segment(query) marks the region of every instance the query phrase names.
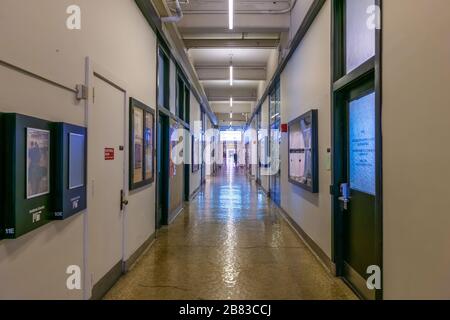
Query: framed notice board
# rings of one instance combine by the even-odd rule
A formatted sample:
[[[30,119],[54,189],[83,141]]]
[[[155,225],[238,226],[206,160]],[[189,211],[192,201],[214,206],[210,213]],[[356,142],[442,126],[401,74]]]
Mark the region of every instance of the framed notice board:
[[[65,123],[54,123],[52,126],[52,136],[55,147],[52,150],[52,157],[54,165],[54,172],[52,182],[52,198],[51,207],[52,211],[51,218],[58,220],[63,220],[85,209],[87,204],[86,197],[86,191],[87,145],[87,132],[86,128]]]
[[[155,112],[148,106],[131,97],[130,99],[130,121],[129,144],[130,148],[129,153],[129,162],[130,166],[129,173],[129,189],[134,190],[150,184],[154,182],[155,162]]]
[[[318,193],[318,118],[318,110],[312,110],[293,120],[288,125],[289,164],[288,171],[288,178],[289,182],[313,193]]]
[[[1,189],[1,210],[0,221],[2,237],[12,239],[19,237],[49,222],[50,205],[51,197],[52,166],[51,151],[54,146],[51,134],[51,124],[47,121],[23,115],[9,113],[1,115],[1,125],[2,137],[1,145],[2,161],[1,166],[2,170]]]

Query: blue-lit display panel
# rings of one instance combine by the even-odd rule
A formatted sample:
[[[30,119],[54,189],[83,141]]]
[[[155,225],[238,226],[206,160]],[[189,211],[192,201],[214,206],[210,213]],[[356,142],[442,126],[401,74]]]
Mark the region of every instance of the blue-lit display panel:
[[[86,148],[85,143],[85,135],[77,134],[73,133],[69,133],[69,189],[73,189],[78,188],[84,186],[85,182],[85,152]]]
[[[373,93],[350,102],[349,109],[349,145],[350,177],[350,185],[351,189],[373,195],[376,195],[375,170],[375,93]]]

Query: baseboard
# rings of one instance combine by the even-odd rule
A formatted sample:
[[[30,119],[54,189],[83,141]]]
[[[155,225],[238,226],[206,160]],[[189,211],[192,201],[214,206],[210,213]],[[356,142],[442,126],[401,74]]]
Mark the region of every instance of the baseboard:
[[[128,260],[119,262],[104,276],[93,286],[92,290],[92,294],[90,300],[101,300],[106,294],[116,283],[121,277],[125,273],[131,269],[132,267],[138,260],[151,246],[154,242],[155,238],[155,232],[130,256]]]
[[[184,209],[184,205],[181,206],[181,207],[174,211],[174,213],[169,214],[168,225],[170,225],[181,213]]]
[[[122,261],[120,261],[108,272],[93,286],[92,290],[92,294],[90,300],[101,300],[110,289],[111,289],[121,276],[123,272],[122,267]]]
[[[290,216],[284,209],[277,205],[278,208],[282,216],[291,227],[300,237],[319,261],[332,275],[336,276],[336,267],[334,263],[328,256],[306,232],[302,229],[298,223],[293,220]]]
[[[368,289],[366,280],[354,270],[351,266],[344,262],[344,280],[347,284],[355,293],[360,299],[365,300],[376,300],[376,291]]]
[[[189,198],[189,201],[192,201],[199,193],[201,189],[201,186],[198,187],[198,188],[193,191]]]
[[[156,233],[153,233],[127,260],[123,262],[123,273],[125,273],[129,271],[139,259],[151,246],[154,242],[156,237]]]

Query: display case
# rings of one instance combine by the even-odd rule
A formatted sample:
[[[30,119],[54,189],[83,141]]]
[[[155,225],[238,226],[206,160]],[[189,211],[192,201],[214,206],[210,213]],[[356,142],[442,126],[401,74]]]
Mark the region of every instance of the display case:
[[[54,166],[52,185],[51,218],[57,220],[62,220],[68,218],[85,209],[87,205],[86,196],[87,140],[87,132],[86,128],[65,123],[54,123],[52,126],[52,139],[54,146],[52,153],[52,159]]]
[[[311,110],[289,123],[288,135],[289,155],[289,165],[288,169],[289,181],[294,184],[313,193],[317,193],[319,191],[318,186],[318,119],[317,110]]]
[[[130,131],[129,135],[130,143],[129,158],[130,167],[129,186],[130,190],[137,189],[154,182],[154,173],[155,159],[154,144],[155,122],[155,113],[150,107],[130,97]]]
[[[11,239],[17,238],[49,222],[51,199],[52,163],[50,152],[54,146],[51,136],[51,124],[47,121],[23,115],[13,113],[1,114],[1,150],[2,158],[1,166],[2,170],[1,189],[1,213],[0,217],[1,237]]]

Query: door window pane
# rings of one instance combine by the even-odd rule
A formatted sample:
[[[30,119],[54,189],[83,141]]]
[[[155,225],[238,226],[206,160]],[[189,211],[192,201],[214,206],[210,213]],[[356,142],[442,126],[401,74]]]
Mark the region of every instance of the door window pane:
[[[370,10],[368,14],[368,9],[375,5],[375,0],[346,0],[346,69],[348,73],[355,69],[363,63],[375,55],[375,28],[372,28],[373,19],[370,19],[374,13]]]
[[[349,109],[349,133],[350,187],[355,190],[374,195],[376,194],[375,187],[375,93],[371,94],[350,102]]]

